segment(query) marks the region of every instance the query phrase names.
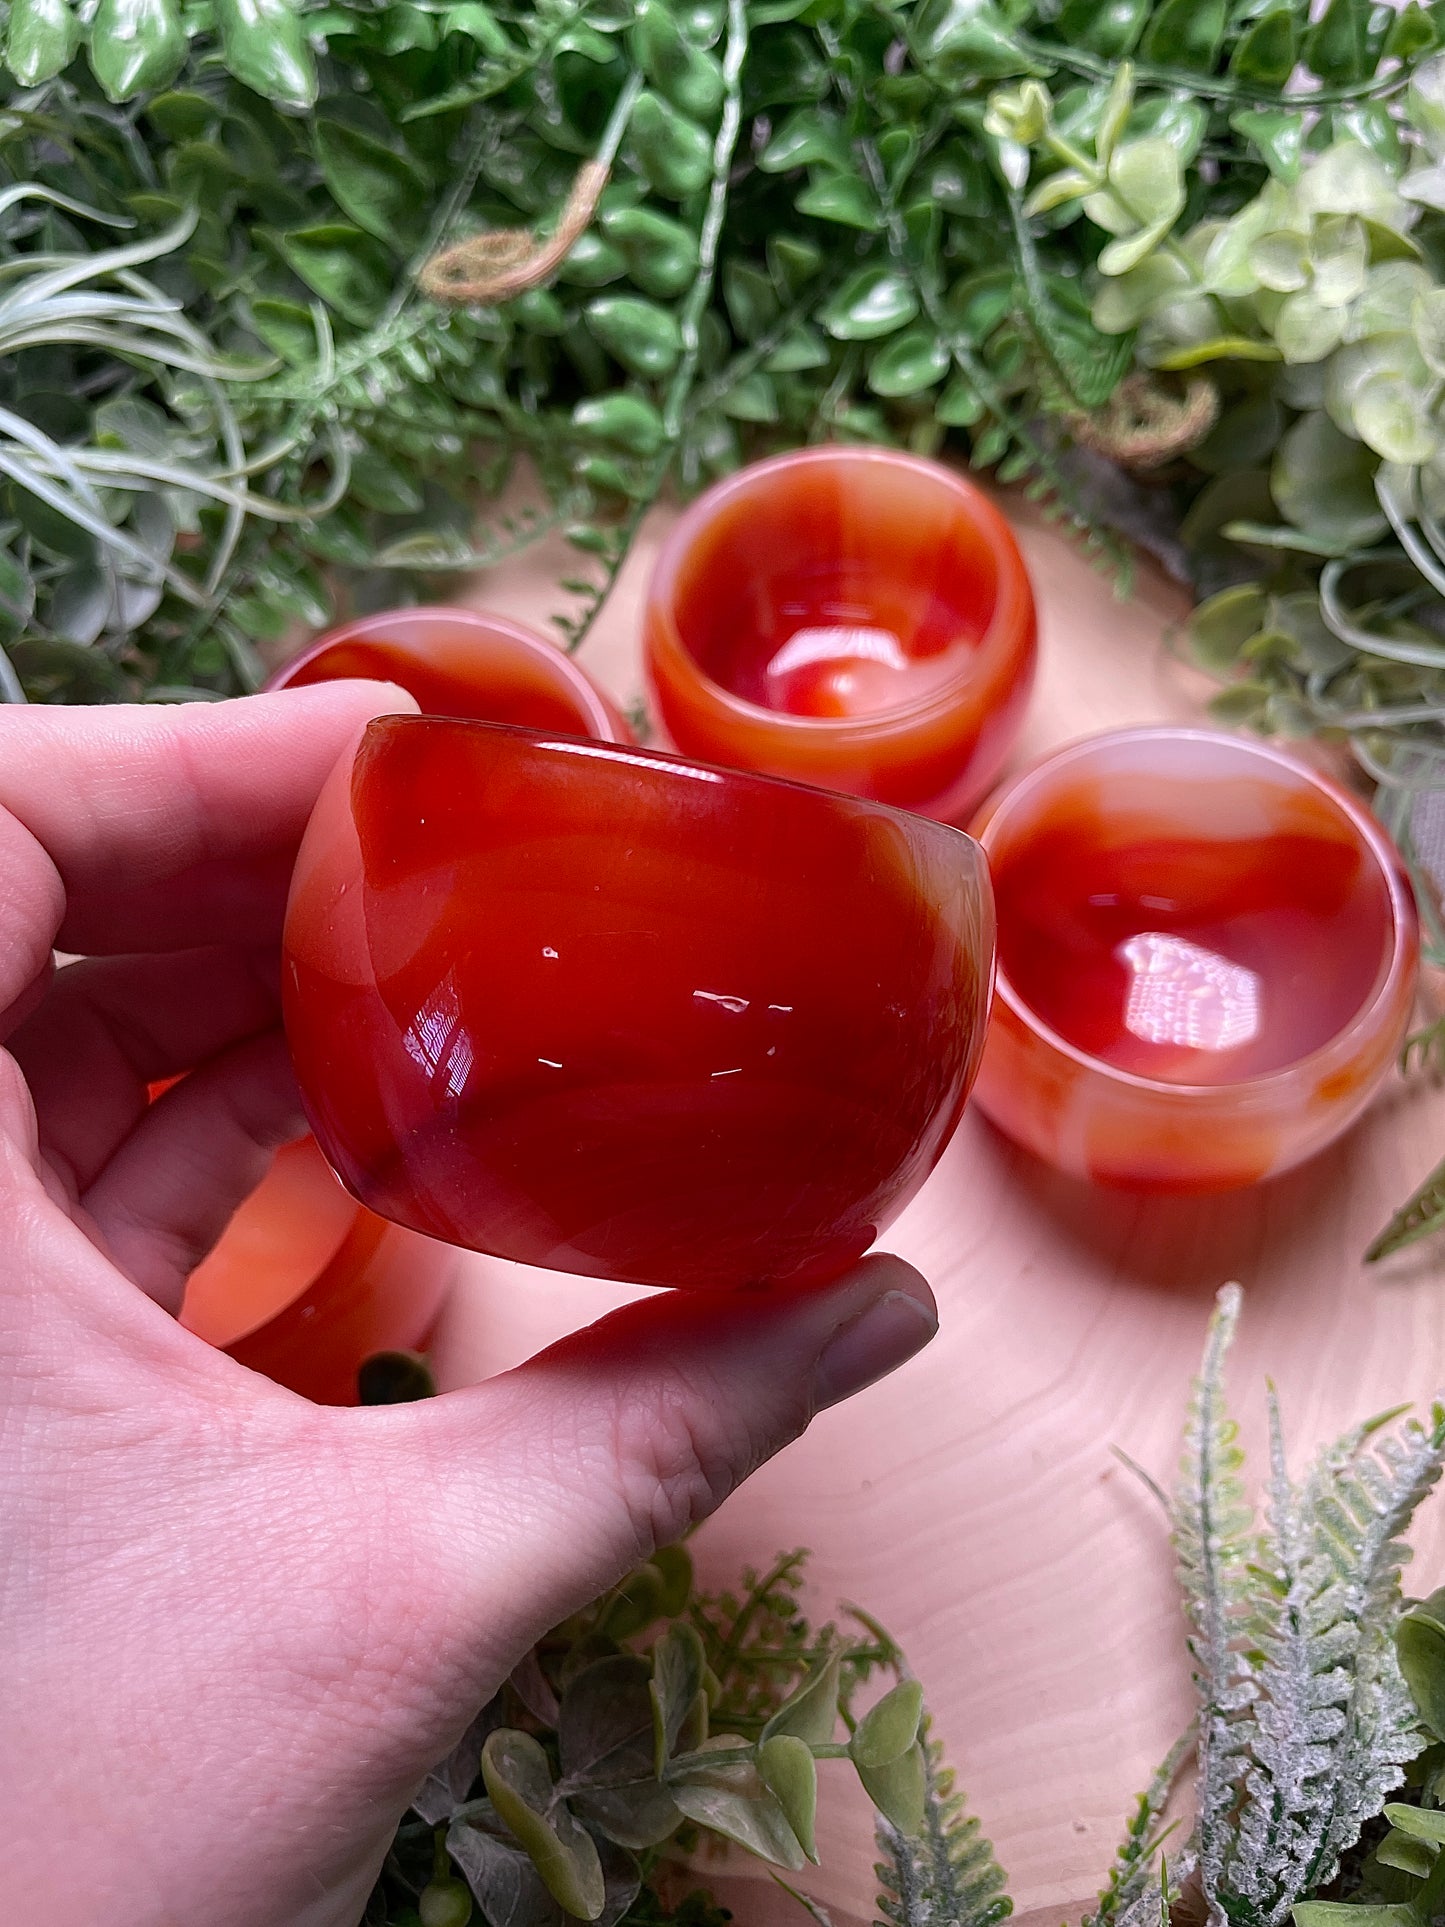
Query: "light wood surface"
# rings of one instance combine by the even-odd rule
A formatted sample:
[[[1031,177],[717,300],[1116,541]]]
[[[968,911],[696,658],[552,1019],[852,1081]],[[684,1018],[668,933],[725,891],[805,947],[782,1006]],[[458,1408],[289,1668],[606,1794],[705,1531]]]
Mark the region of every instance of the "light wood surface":
[[[1166,1483],[1175,1465],[1183,1409],[1214,1289],[1234,1277],[1248,1289],[1231,1382],[1248,1443],[1260,1447],[1264,1374],[1276,1379],[1295,1456],[1365,1414],[1445,1385],[1445,1262],[1437,1249],[1367,1274],[1359,1256],[1390,1210],[1445,1149],[1445,1094],[1393,1086],[1344,1142],[1301,1171],[1249,1192],[1205,1200],[1142,1199],[1092,1190],[1043,1170],[970,1113],[931,1181],[885,1240],[931,1277],[943,1316],[938,1340],[902,1373],[831,1413],[733,1498],[697,1541],[703,1576],[718,1583],[794,1544],[813,1548],[813,1604],[858,1600],[899,1637],[924,1683],[937,1728],[1008,1873],[1018,1915],[1076,1920],[1103,1878],[1128,1803],[1188,1717],[1187,1671],[1162,1513],[1110,1450],[1116,1446]],[[1208,687],[1172,660],[1164,636],[1186,606],[1179,591],[1144,569],[1127,604],[1058,537],[1020,511],[1015,517],[1042,609],[1042,674],[1018,757],[1113,724],[1197,718]],[[464,1383],[503,1368],[627,1296],[614,1288],[472,1258],[439,1338],[442,1381]],[[819,1869],[807,1883],[841,1927],[873,1919],[872,1830],[845,1768],[825,1769]],[[650,525],[582,659],[625,702],[638,695],[637,617],[662,518]],[[473,599],[537,622],[558,608],[553,556],[544,553],[479,583]],[[803,1920],[760,1880],[730,1880],[727,1895],[745,1927]],[[1419,1590],[1445,1580],[1445,1499],[1435,1498],[1417,1528]]]

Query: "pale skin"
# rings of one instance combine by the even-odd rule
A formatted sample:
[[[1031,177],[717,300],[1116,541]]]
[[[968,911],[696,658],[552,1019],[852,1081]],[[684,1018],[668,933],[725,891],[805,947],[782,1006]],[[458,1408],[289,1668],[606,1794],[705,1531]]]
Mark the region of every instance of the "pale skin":
[[[699,1520],[825,1407],[870,1383],[920,1350],[937,1325],[928,1285],[897,1258],[874,1256],[825,1289],[648,1296],[495,1380],[418,1405],[353,1411],[315,1408],[214,1352],[174,1322],[186,1278],[281,1144],[304,1127],[277,1016],[279,939],[288,867],[326,772],[369,716],[411,704],[387,685],[347,683],[186,709],[0,710],[0,1281],[0,1805],[5,1897],[17,1920],[69,1927],[353,1927],[408,1797],[537,1635]],[[147,1083],[188,1069],[194,1074],[148,1108]],[[88,959],[55,970],[53,951]]]

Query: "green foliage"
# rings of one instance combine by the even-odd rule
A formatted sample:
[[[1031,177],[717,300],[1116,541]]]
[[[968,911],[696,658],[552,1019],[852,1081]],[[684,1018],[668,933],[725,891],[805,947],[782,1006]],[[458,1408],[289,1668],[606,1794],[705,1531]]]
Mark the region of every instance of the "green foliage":
[[[805,1555],[792,1552],[724,1594],[697,1595],[687,1552],[671,1548],[543,1640],[427,1781],[396,1841],[365,1918],[377,1927],[465,1921],[473,1898],[487,1927],[556,1927],[580,1917],[633,1927],[717,1927],[724,1918],[696,1891],[680,1900],[677,1861],[708,1832],[792,1870],[813,1856],[819,1761],[850,1760],[877,1804],[878,1927],[995,1927],[1013,1912],[1003,1872],[946,1768],[918,1687],[886,1633],[857,1612],[860,1639],[810,1624],[799,1607]],[[1397,1410],[1364,1423],[1320,1451],[1298,1481],[1289,1477],[1276,1399],[1270,1391],[1270,1470],[1262,1516],[1251,1505],[1222,1377],[1242,1298],[1235,1285],[1221,1291],[1187,1421],[1184,1459],[1172,1515],[1200,1713],[1136,1802],[1102,1891],[1080,1927],[1166,1927],[1187,1889],[1201,1885],[1211,1920],[1248,1927],[1431,1927],[1445,1904],[1445,1592],[1406,1606],[1400,1597],[1403,1532],[1445,1465],[1445,1407],[1416,1422]],[[1197,1759],[1194,1821],[1177,1854],[1165,1859],[1170,1799],[1190,1754]],[[897,1679],[860,1714],[855,1701],[882,1667]],[[780,1878],[807,1916],[827,1927],[825,1910]]]
[[[763,1574],[747,1574],[739,1592],[698,1595],[685,1550],[661,1551],[613,1591],[542,1640],[428,1781],[399,1834],[366,1918],[375,1922],[463,1918],[463,1894],[491,1927],[559,1927],[563,1919],[711,1926],[714,1916],[696,1895],[670,1908],[677,1859],[702,1830],[794,1872],[814,1857],[819,1760],[850,1763],[866,1783],[881,1775],[880,1821],[901,1839],[925,1826],[925,1780],[937,1809],[939,1764],[927,1765],[918,1737],[923,1702],[915,1681],[902,1679],[859,1716],[853,1706],[880,1669],[897,1671],[901,1658],[885,1634],[862,1620],[857,1638],[809,1623],[799,1606],[805,1555],[788,1554]],[[425,1393],[413,1372],[397,1397]],[[915,1812],[906,1789],[917,1772]]]
[[[175,233],[154,283],[227,364],[272,370],[219,377],[236,432],[228,442],[172,372],[87,334],[51,334],[8,357],[4,373],[54,441],[96,443],[96,411],[118,401],[148,406],[186,467],[243,495],[241,506],[174,480],[146,491],[179,530],[181,552],[226,555],[198,605],[168,582],[158,601],[79,599],[51,593],[62,558],[104,571],[98,553],[23,500],[0,505],[0,647],[26,627],[23,651],[0,681],[41,698],[225,693],[255,681],[261,648],[343,606],[402,600],[420,575],[485,564],[544,532],[566,530],[592,573],[562,626],[575,645],[595,617],[647,506],[664,487],[691,491],[749,455],[823,436],[943,448],[1028,485],[1100,548],[1097,522],[1057,458],[1077,416],[1102,407],[1129,365],[1132,337],[1102,333],[1090,311],[1089,278],[1140,251],[1183,196],[1190,219],[1263,177],[1262,151],[1232,120],[1262,107],[1268,48],[1257,27],[1170,0],[1095,10],[974,0],[845,0],[821,9],[757,0],[684,8],[666,0],[545,0],[537,6],[437,4],[175,7],[172,0],[13,0],[0,179],[62,193],[92,213],[34,205],[0,224],[0,269],[37,255],[103,253],[123,220],[150,246]],[[566,258],[510,297],[441,307],[418,291],[422,266],[477,235],[545,247],[589,158],[611,172]],[[1015,144],[984,130],[998,84],[1051,88],[1051,137],[1078,143],[1098,177],[1076,201],[1022,211]],[[475,524],[522,456],[537,472],[548,506],[529,525]],[[1357,79],[1331,80],[1332,114],[1360,113],[1405,83],[1366,64]],[[1134,92],[1124,104],[1115,73],[1118,45],[1136,51]],[[1193,163],[1206,149],[1227,186],[1207,188]],[[1433,17],[1420,17],[1409,58],[1434,45]],[[1288,9],[1295,41],[1309,39],[1302,10]],[[1331,41],[1327,72],[1354,71]]]
[[[1298,1483],[1288,1475],[1277,1407],[1271,1394],[1271,1468],[1264,1520],[1257,1525],[1242,1492],[1240,1455],[1223,1399],[1222,1365],[1240,1305],[1237,1286],[1223,1291],[1193,1408],[1174,1519],[1200,1704],[1198,1820],[1193,1846],[1211,1914],[1250,1927],[1276,1927],[1331,1879],[1425,1742],[1395,1650],[1403,1531],[1445,1465],[1445,1408],[1436,1406],[1425,1423],[1386,1414],[1357,1428],[1323,1451]]]

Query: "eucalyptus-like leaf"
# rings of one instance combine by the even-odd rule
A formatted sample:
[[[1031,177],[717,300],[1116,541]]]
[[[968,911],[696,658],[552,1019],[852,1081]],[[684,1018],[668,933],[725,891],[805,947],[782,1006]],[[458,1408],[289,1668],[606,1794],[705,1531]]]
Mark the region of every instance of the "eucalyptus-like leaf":
[[[1375,459],[1356,441],[1341,433],[1322,411],[1303,416],[1283,437],[1271,471],[1271,491],[1280,510],[1296,528],[1338,546],[1365,546],[1385,532],[1386,520],[1374,490]]]
[[[813,1754],[806,1742],[791,1734],[779,1734],[759,1744],[757,1751],[757,1766],[762,1779],[778,1802],[787,1821],[808,1859],[816,1864],[818,1860],[815,1835],[817,1799],[817,1769]]]
[[[1425,1842],[1437,1848],[1445,1844],[1445,1813],[1402,1803],[1390,1803],[1384,1807],[1383,1816],[1391,1825],[1412,1838]]]
[[[1299,207],[1305,214],[1351,214],[1369,218],[1384,226],[1407,225],[1413,216],[1403,205],[1394,179],[1378,158],[1358,141],[1341,141],[1333,144],[1303,170],[1296,191]]]
[[[1227,674],[1235,670],[1245,645],[1263,628],[1269,609],[1269,599],[1259,585],[1248,583],[1233,585],[1206,599],[1195,608],[1188,621],[1188,635],[1193,655],[1203,669],[1217,675]]]
[[[669,1778],[669,1788],[679,1808],[688,1818],[721,1834],[764,1859],[796,1872],[801,1870],[807,1857],[779,1802],[752,1761],[727,1760],[713,1763],[706,1756],[711,1752],[733,1754],[747,1745],[735,1735],[720,1734],[710,1739],[693,1759]]]
[[[567,1912],[584,1921],[597,1921],[606,1901],[605,1884],[596,1843],[555,1794],[546,1753],[532,1736],[510,1729],[500,1729],[490,1734],[482,1750],[482,1773],[488,1796],[497,1812],[531,1860],[549,1892]]]
[[[1106,187],[1087,199],[1084,209],[1098,225],[1113,235],[1130,235],[1136,230],[1167,231],[1183,208],[1185,195],[1179,153],[1170,141],[1158,136],[1125,142],[1116,149],[1109,162]]]
[[[822,1745],[831,1741],[836,1727],[842,1662],[841,1653],[835,1650],[815,1665],[794,1692],[764,1725],[761,1736],[765,1741],[779,1734],[791,1734],[811,1745]]]
[[[1363,224],[1357,218],[1347,215],[1325,216],[1315,223],[1310,239],[1309,252],[1312,295],[1324,307],[1342,307],[1355,300],[1365,289],[1368,251]]]
[[[690,1623],[679,1621],[670,1625],[652,1648],[649,1690],[654,1740],[654,1769],[660,1776],[674,1749],[702,1686],[706,1658],[700,1637]]]
[[[1431,460],[1442,449],[1441,431],[1430,409],[1428,393],[1389,374],[1378,374],[1363,382],[1353,398],[1353,422],[1360,439],[1385,460],[1415,466]]]
[[[1322,360],[1340,344],[1344,336],[1346,317],[1342,309],[1322,305],[1310,287],[1284,297],[1274,321],[1274,337],[1280,353],[1287,362],[1313,362]]]
[[[681,1816],[657,1774],[652,1688],[654,1677],[650,1660],[637,1655],[619,1654],[596,1661],[573,1677],[562,1695],[558,1720],[558,1744],[563,1786],[579,1816],[600,1826],[623,1846],[640,1850],[658,1844],[676,1830]]]
[[[923,1709],[922,1688],[916,1680],[907,1679],[899,1682],[873,1706],[859,1723],[852,1736],[849,1749],[855,1764],[861,1768],[883,1768],[899,1758],[915,1744]]]
[[[1445,1591],[1437,1591],[1424,1600],[1409,1607],[1402,1616],[1396,1629],[1396,1649],[1400,1667],[1422,1719],[1438,1740],[1445,1732]]]
[[[926,1773],[924,1750],[916,1741],[906,1752],[883,1765],[874,1767],[855,1762],[861,1783],[878,1811],[906,1837],[916,1837],[922,1833],[925,1819]]]

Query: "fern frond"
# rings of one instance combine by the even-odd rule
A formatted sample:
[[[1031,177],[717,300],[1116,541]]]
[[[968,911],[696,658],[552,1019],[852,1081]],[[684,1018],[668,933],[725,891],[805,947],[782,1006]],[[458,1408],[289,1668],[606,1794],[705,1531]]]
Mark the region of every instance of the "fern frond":
[[[1282,1927],[1295,1905],[1332,1880],[1342,1854],[1353,1846],[1425,1741],[1395,1655],[1394,1632],[1401,1606],[1399,1572],[1409,1554],[1400,1537],[1445,1464],[1445,1410],[1436,1405],[1427,1424],[1413,1420],[1387,1431],[1397,1412],[1369,1421],[1321,1452],[1298,1488],[1288,1478],[1277,1405],[1271,1394],[1271,1480],[1251,1630],[1259,1648],[1253,1671],[1257,1692],[1248,1717],[1236,1723],[1233,1737],[1247,1743],[1250,1761],[1225,1866],[1214,1872],[1210,1898],[1231,1917]]]
[[[1146,1790],[1139,1796],[1094,1912],[1085,1914],[1080,1927],[1110,1927],[1133,1919],[1137,1902],[1147,1899],[1151,1906],[1145,1910],[1151,1921],[1158,1906],[1158,1882],[1154,1877],[1154,1859],[1168,1828],[1161,1829],[1160,1822],[1183,1765],[1196,1743],[1193,1726],[1179,1739],[1156,1770]]]
[[[932,1737],[926,1717],[921,1732],[926,1774],[925,1824],[922,1836],[913,1840],[880,1818],[876,1835],[884,1859],[875,1869],[880,1885],[877,1927],[995,1927],[1014,1911],[1006,1889],[1006,1878],[975,1816],[968,1814],[951,1772],[944,1764],[941,1745]]]
[[[1199,1767],[1197,1845],[1202,1879],[1213,1922],[1223,1919],[1217,1894],[1223,1885],[1232,1835],[1231,1822],[1248,1768],[1243,1717],[1258,1693],[1251,1662],[1236,1644],[1250,1613],[1250,1568],[1255,1546],[1254,1521],[1242,1480],[1243,1457],[1223,1397],[1223,1365],[1237,1322],[1243,1293],[1233,1283],[1220,1290],[1189,1412],[1184,1458],[1176,1500],[1174,1541],[1191,1634],[1189,1642],[1199,1703],[1198,1745]]]

